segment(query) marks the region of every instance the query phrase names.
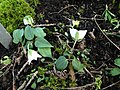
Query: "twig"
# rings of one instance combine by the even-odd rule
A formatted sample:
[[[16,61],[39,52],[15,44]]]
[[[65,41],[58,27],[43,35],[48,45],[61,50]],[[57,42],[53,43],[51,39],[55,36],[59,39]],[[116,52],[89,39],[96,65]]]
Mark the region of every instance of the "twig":
[[[69,5],[63,8],[58,12],[57,11],[58,14],[62,12],[64,10],[71,7],[75,7],[77,5]]]
[[[95,20],[92,18],[80,17],[80,20],[93,20],[91,21]],[[68,18],[65,16],[61,16],[70,21],[71,21],[73,20]],[[104,19],[95,19],[98,21],[104,21]]]
[[[27,90],[26,89],[30,84],[35,77],[38,73],[38,71],[35,72],[35,74],[34,72],[32,77],[28,82],[23,90]]]
[[[11,64],[2,75],[0,75],[1,78],[3,75],[7,74],[7,73],[13,65]]]
[[[85,88],[95,85],[95,82],[92,82],[94,83],[84,85],[84,86],[77,87],[65,88],[63,89],[65,90],[83,90]],[[62,88],[60,88],[61,90],[62,90]]]
[[[54,26],[58,25],[54,23],[52,24],[45,24],[35,25],[32,27],[46,27],[50,26]]]
[[[14,62],[12,70],[13,82],[12,83],[13,89],[11,90],[16,90],[15,83],[15,76],[14,71],[16,63],[17,62]]]
[[[25,86],[27,81],[25,80],[22,84],[17,90],[23,90],[23,89]]]
[[[87,73],[93,78],[94,77],[91,72],[89,72],[87,68],[84,68]]]
[[[119,51],[120,49],[113,41],[108,38],[108,37],[103,31],[99,25],[96,20],[96,14],[94,17],[94,20],[96,24],[99,29],[109,42],[115,46]]]
[[[108,88],[112,87],[117,84],[120,83],[120,80],[108,86],[103,88],[102,90],[108,89]]]
[[[27,65],[28,63],[27,61],[20,70],[17,75],[17,78],[19,74],[20,76],[20,74]]]

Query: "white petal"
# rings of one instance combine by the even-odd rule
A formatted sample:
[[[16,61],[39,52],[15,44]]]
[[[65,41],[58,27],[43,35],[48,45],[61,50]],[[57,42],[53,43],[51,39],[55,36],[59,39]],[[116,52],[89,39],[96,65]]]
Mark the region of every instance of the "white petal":
[[[28,23],[27,19],[23,19],[24,25],[27,25]]]
[[[75,29],[71,29],[70,27],[70,33],[73,39],[74,38],[75,39],[76,32],[79,32]]]
[[[87,30],[80,30],[78,31],[79,33],[79,39],[83,39],[85,36],[87,32]]]
[[[29,66],[32,60],[37,60],[37,58],[41,58],[43,56],[41,56],[37,53],[38,52],[30,49],[28,51],[28,60]]]

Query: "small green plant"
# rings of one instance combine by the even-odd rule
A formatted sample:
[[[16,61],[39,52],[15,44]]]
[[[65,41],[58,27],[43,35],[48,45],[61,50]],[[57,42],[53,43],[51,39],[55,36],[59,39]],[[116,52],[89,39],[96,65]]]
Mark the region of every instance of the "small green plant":
[[[114,27],[113,29],[115,29],[119,28],[120,24],[120,20],[117,19],[115,15],[111,12],[109,10],[107,5],[106,4],[106,8],[104,12],[103,11],[103,15],[106,22],[107,21],[111,23]]]
[[[6,28],[9,33],[13,32],[13,30],[17,29],[19,27],[23,24],[22,22],[23,18],[27,15],[31,15],[33,18],[35,15],[35,13],[33,8],[31,8],[29,4],[24,0],[0,0],[1,4],[0,2],[0,16],[1,20],[0,18],[0,23],[2,23],[5,28]]]
[[[99,74],[95,79],[96,90],[100,90],[101,88],[102,82],[101,78],[102,78]]]
[[[43,57],[48,57],[52,58],[51,49],[51,47],[54,47],[44,38],[46,35],[45,31],[44,33],[44,28],[34,28],[28,25],[32,25],[33,22],[31,22],[31,20],[33,21],[32,18],[30,17],[26,17],[28,18],[24,18],[24,22],[27,26],[26,25],[25,29],[20,29],[14,30],[13,35],[13,42],[16,44],[21,43],[24,48],[25,48],[28,53],[27,52],[28,56],[28,60],[29,64],[30,64],[32,60],[37,60],[37,58],[41,58],[43,56]],[[36,47],[39,53],[42,55],[41,57],[37,52],[37,51],[33,50],[34,47]]]
[[[1,64],[7,65],[12,63],[12,60],[7,56],[5,56],[0,60]]]
[[[73,53],[74,49],[74,48],[77,42],[81,41],[83,39],[87,32],[87,30],[79,30],[79,32],[76,28],[75,30],[74,27],[75,25],[77,27],[79,23],[79,21],[73,21],[72,28],[70,28],[70,34],[72,38],[74,41],[72,48],[67,48],[67,46],[63,46],[66,47],[66,50],[63,54],[63,56],[61,56],[56,60],[55,64],[57,69],[59,70],[63,70],[67,68],[69,65],[70,72],[75,72],[73,71],[73,67],[76,71],[80,72],[84,72],[83,68],[84,70],[84,66],[76,57],[76,55],[75,57]],[[67,55],[68,58],[66,58]],[[71,60],[73,61],[68,61]],[[73,80],[74,82],[74,77]],[[74,73],[70,73],[72,74]]]
[[[120,58],[116,58],[114,61],[114,63],[117,67],[112,69],[110,72],[111,75],[114,76],[120,75]]]

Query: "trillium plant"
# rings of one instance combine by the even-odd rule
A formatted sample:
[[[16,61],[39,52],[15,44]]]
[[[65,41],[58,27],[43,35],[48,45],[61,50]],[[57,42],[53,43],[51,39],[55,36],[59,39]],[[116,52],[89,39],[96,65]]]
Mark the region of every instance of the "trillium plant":
[[[78,26],[79,25],[79,21],[74,21],[73,19],[72,24],[73,22],[72,27],[73,28],[69,28],[70,32],[70,34],[73,40],[74,40],[74,43],[71,49],[70,47],[70,50],[68,49],[69,50],[67,55],[68,55],[69,58],[68,59],[65,57],[66,55],[61,56],[56,60],[55,65],[56,63],[56,68],[59,70],[63,70],[69,66],[69,68],[70,72],[74,72],[72,68],[73,68],[79,72],[84,72],[83,68],[84,70],[84,66],[78,59],[78,58],[73,55],[74,46],[75,46],[77,42],[83,40],[87,32],[87,30],[80,30],[74,29],[74,26]],[[73,77],[73,73],[71,73],[71,77]],[[70,58],[72,61],[68,61]],[[73,58],[71,59],[71,55]],[[74,81],[74,77],[72,80]]]
[[[16,44],[21,43],[23,47],[24,47],[27,52],[28,56],[27,54],[28,58],[27,56],[28,60],[28,61],[29,66],[32,60],[37,60],[37,58],[47,57],[52,58],[51,49],[51,47],[54,47],[44,38],[46,35],[45,31],[44,33],[44,28],[39,27],[35,28],[31,27],[33,26],[33,20],[31,16],[26,16],[23,20],[24,24],[26,25],[25,29],[18,29],[14,30],[13,35],[13,42]],[[37,48],[37,50],[34,50],[34,48]]]

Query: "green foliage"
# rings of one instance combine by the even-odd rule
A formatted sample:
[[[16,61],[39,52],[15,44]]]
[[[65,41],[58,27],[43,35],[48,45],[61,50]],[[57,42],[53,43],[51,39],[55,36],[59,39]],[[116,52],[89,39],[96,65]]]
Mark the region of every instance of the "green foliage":
[[[56,63],[56,68],[59,70],[64,70],[68,65],[68,60],[65,60],[67,59],[63,56],[60,56],[56,61],[55,65]]]
[[[101,76],[97,76],[95,79],[96,90],[100,90],[101,88],[102,82],[101,78],[103,78]]]
[[[22,30],[18,29],[14,31],[13,34],[13,42],[17,44],[18,43],[22,41],[22,37],[24,33],[24,31],[25,30],[21,29]]]
[[[113,76],[120,75],[120,58],[116,58],[114,61],[114,64],[119,67],[113,68],[110,72],[110,74]]]
[[[8,56],[4,56],[3,59],[0,60],[1,62],[1,64],[7,65],[12,63],[12,61]]]
[[[13,42],[17,44],[20,42],[21,44],[22,42],[22,45],[26,47],[26,50],[27,48],[29,52],[29,48],[37,47],[40,54],[44,57],[48,57],[52,58],[51,47],[54,47],[43,37],[47,35],[46,34],[43,29],[45,28],[32,28],[32,27],[28,25],[24,28],[26,29],[20,29],[14,30],[13,35]],[[34,57],[31,56],[33,55],[27,55],[30,56],[30,57],[35,59],[35,58],[40,57],[37,53],[38,52],[33,51],[33,53],[34,53],[38,56],[36,57],[32,56]],[[33,44],[34,42],[34,46]],[[31,63],[31,60],[30,61]]]
[[[113,68],[110,72],[111,75],[113,76],[120,75],[120,68]]]
[[[32,5],[33,8],[37,7],[38,4],[40,4],[39,0],[27,0],[31,7]]]
[[[35,89],[36,87],[36,83],[34,82],[31,86],[31,88]]]
[[[120,20],[117,19],[115,15],[111,12],[109,10],[107,5],[106,4],[106,8],[104,12],[103,11],[103,15],[106,22],[107,21],[111,23],[114,27],[113,29],[115,29],[119,28],[120,24]]]
[[[7,30],[7,31],[11,33],[12,31],[13,33],[13,29],[14,30],[23,24],[23,22],[22,22],[24,17],[27,15],[30,15],[34,17],[35,13],[34,14],[34,9],[30,7],[28,3],[24,0],[0,0],[1,4],[0,2],[0,16],[1,20],[0,18],[0,23],[4,24],[3,25]]]
[[[73,61],[72,59],[72,64],[75,70],[79,71],[80,72],[84,72],[84,71],[83,68],[84,70],[84,65],[80,63],[82,62],[79,61],[74,57]]]
[[[67,82],[63,79],[61,79],[54,75],[50,75],[50,76],[45,78],[45,82],[43,86],[41,88],[43,89],[47,87],[53,90],[59,90],[60,88],[60,90],[65,88],[67,86]]]
[[[38,48],[39,53],[44,57],[48,57],[52,58],[51,48],[49,47],[41,47],[43,48]]]
[[[103,14],[105,21],[111,21],[112,17],[115,17],[115,15],[109,11],[108,6],[106,4],[106,8],[104,12],[103,13]]]
[[[116,58],[114,61],[114,64],[120,67],[120,58]]]

